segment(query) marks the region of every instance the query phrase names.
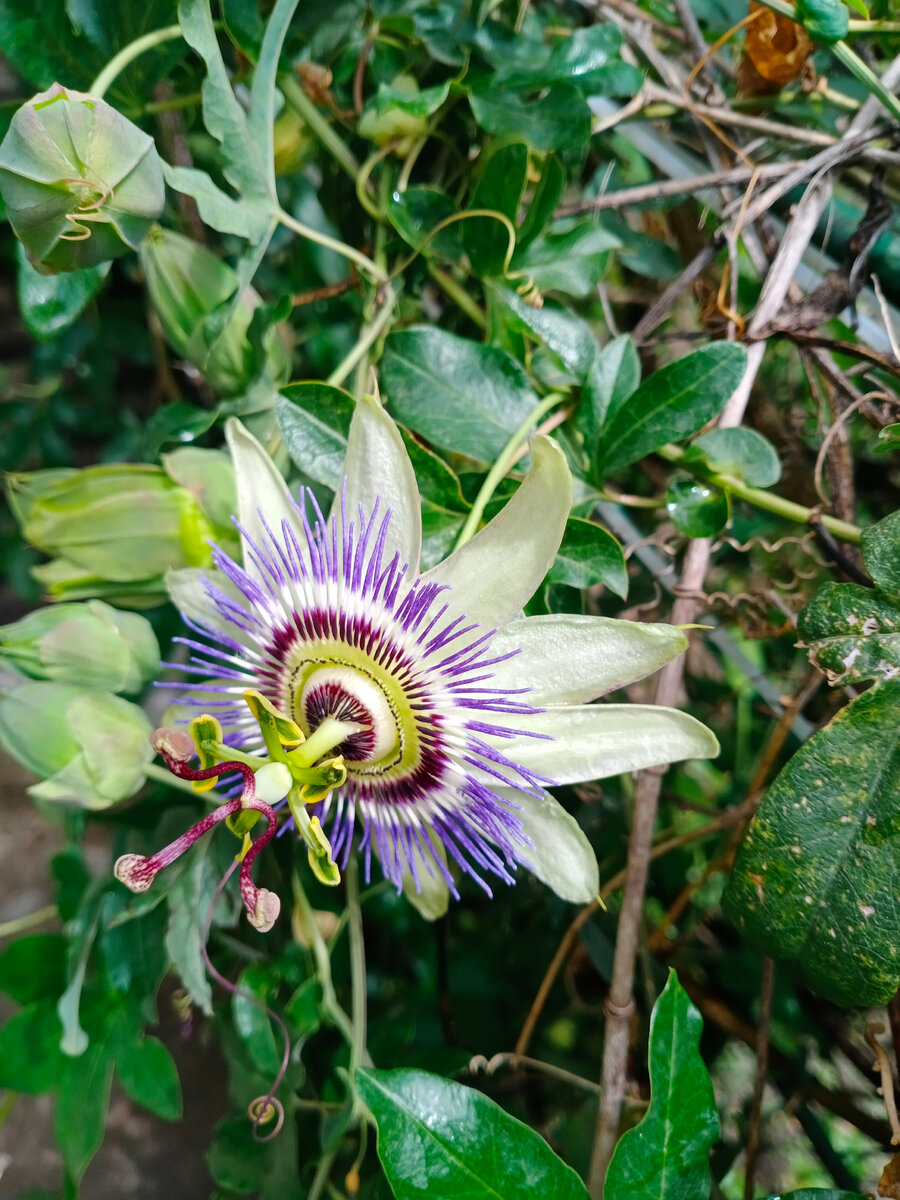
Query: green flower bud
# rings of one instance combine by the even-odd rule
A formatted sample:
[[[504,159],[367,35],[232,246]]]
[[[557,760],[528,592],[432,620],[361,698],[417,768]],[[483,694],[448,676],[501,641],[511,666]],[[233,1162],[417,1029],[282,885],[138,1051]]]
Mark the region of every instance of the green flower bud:
[[[141,258],[150,299],[169,344],[176,353],[200,369],[211,385],[221,394],[234,395],[244,390],[258,372],[257,353],[248,336],[253,313],[262,300],[253,288],[246,288],[229,324],[210,350],[205,336],[204,321],[235,294],[239,282],[236,273],[205,247],[173,231],[158,226],[153,229],[141,248]],[[290,357],[276,329],[269,329],[263,340],[267,372],[273,380],[284,382],[290,373]]]
[[[290,108],[285,106],[275,121],[273,128],[273,160],[276,175],[288,174],[296,171],[305,165],[316,154],[317,144],[305,122]]]
[[[135,693],[157,675],[160,661],[159,648],[152,627],[143,617],[117,611],[101,601],[93,600],[83,604],[62,604],[34,611],[13,624],[0,627],[0,661],[33,678],[75,684],[89,690]]]
[[[400,73],[389,86],[382,83],[374,100],[367,108],[360,119],[357,130],[360,135],[378,146],[394,143],[394,151],[399,157],[408,154],[416,139],[427,132],[429,125],[428,119],[447,99],[449,88],[447,84],[421,90],[413,77]]]
[[[107,693],[87,692],[75,686],[46,682],[27,682],[0,699],[0,745],[21,764],[42,780],[27,789],[34,799],[73,804],[90,809],[103,809],[133,794],[144,783],[145,767],[154,755],[149,740],[153,725],[137,705]]]
[[[103,100],[56,85],[35,96],[16,112],[0,148],[0,190],[12,227],[34,263],[52,271],[66,271],[93,266],[137,247],[165,205],[162,165],[152,140]]]
[[[207,542],[213,529],[191,493],[171,480],[162,468],[143,464],[117,464],[67,472],[50,471],[8,476],[9,501],[26,540],[57,559],[35,573],[49,584],[52,593],[71,599],[99,594],[156,593],[156,603],[162,599],[162,577],[167,569],[206,565],[212,560]],[[91,580],[130,586],[110,589],[93,587]]]

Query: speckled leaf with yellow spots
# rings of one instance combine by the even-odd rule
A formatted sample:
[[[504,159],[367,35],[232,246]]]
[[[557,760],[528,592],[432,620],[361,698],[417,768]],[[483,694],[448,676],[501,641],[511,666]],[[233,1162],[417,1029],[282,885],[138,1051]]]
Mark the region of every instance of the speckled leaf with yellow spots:
[[[753,942],[773,957],[790,961],[813,990],[836,1003],[851,1006],[885,1005],[900,985],[900,695],[900,680],[878,684],[850,704],[793,756],[769,790],[744,839],[723,902],[728,917]]]

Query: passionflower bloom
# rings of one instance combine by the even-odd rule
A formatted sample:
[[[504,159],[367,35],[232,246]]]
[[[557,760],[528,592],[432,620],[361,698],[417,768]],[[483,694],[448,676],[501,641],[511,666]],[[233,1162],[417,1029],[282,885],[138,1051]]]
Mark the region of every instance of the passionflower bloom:
[[[246,696],[260,696],[305,743],[306,764],[315,756],[343,763],[339,785],[310,796],[337,863],[345,864],[357,836],[367,875],[374,854],[383,872],[429,916],[442,912],[456,887],[452,864],[488,889],[492,878],[509,884],[522,863],[567,900],[585,903],[598,893],[595,853],[575,820],[545,789],[717,752],[714,735],[686,713],[653,706],[586,702],[655,670],[686,647],[684,633],[670,626],[570,615],[520,616],[555,558],[571,506],[573,485],[565,457],[551,439],[535,438],[530,472],[505,508],[468,542],[438,565],[420,574],[420,502],[413,469],[397,428],[376,400],[360,401],[351,425],[343,486],[327,519],[308,493],[296,504],[268,455],[236,420],[226,430],[236,472],[243,562],[215,549],[215,570],[182,570],[169,573],[170,594],[193,630],[184,691],[192,713],[214,714],[225,742],[249,757],[264,753],[258,704],[247,706]]]

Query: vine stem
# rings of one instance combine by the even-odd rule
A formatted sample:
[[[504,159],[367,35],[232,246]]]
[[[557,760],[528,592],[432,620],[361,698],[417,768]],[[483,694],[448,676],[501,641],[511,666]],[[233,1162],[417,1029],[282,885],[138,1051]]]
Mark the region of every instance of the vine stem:
[[[314,135],[355,183],[360,167],[356,158],[292,76],[279,76],[278,85],[287,102],[308,126]]]
[[[0,939],[13,936],[42,924],[58,915],[58,909],[55,904],[46,906],[33,912],[0,924]]]
[[[102,98],[111,85],[122,71],[145,52],[157,46],[182,37],[182,31],[180,23],[152,31],[134,40],[120,50],[104,67],[89,87],[88,93],[97,98]]]
[[[275,209],[275,215],[278,221],[297,235],[333,251],[355,263],[364,274],[378,284],[384,284],[389,280],[386,272],[375,264],[370,258],[350,245],[321,232],[301,222],[279,207]]]
[[[333,985],[329,952],[315,919],[312,907],[304,889],[299,873],[295,872],[292,878],[292,885],[295,902],[300,910],[305,934],[311,939],[313,953],[316,963],[317,973],[322,991],[323,1006],[330,1019],[351,1047],[354,1042],[354,1031],[352,1023],[338,1001]]]
[[[388,287],[385,292],[381,309],[372,321],[364,328],[357,341],[345,357],[331,373],[326,382],[330,385],[338,387],[342,385],[360,361],[362,361],[369,350],[382,334],[390,322],[396,302],[396,295],[393,289]]]
[[[350,1045],[349,1071],[352,1078],[361,1065],[371,1065],[366,1049],[367,1016],[366,1007],[366,962],[359,888],[357,856],[351,855],[345,873],[347,897],[351,984],[352,993],[351,1014],[353,1036]]]
[[[808,524],[814,515],[828,531],[845,541],[857,545],[861,542],[862,532],[859,527],[828,515],[818,515],[815,510],[799,504],[773,493],[747,485],[735,477],[704,470],[699,470],[704,480],[759,508],[792,521]],[[689,461],[685,462],[685,450],[670,444],[660,448],[655,452],[668,461],[684,465],[689,471],[700,465]]]
[[[546,396],[532,411],[526,419],[512,435],[486,477],[461,530],[454,549],[458,549],[469,541],[475,533],[482,518],[485,508],[499,484],[520,454],[520,449],[530,430],[552,408],[568,398],[562,393],[554,392]]]

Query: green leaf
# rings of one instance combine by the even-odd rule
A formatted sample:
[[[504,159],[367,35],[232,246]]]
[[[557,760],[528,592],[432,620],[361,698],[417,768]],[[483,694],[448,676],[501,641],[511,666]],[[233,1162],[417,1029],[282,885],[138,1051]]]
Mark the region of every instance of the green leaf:
[[[819,588],[798,616],[798,633],[802,643],[809,648],[809,660],[827,675],[830,685],[837,686],[867,680],[887,680],[900,676],[900,606],[877,590],[856,584],[826,583]]]
[[[562,195],[566,181],[566,171],[556,154],[551,154],[546,157],[540,179],[532,197],[528,210],[517,236],[517,247],[522,250],[542,231],[551,218]]]
[[[862,539],[862,551],[868,571],[877,587],[890,598],[900,601],[900,509],[863,532]]]
[[[594,292],[607,267],[608,252],[621,244],[618,237],[601,226],[588,222],[582,222],[565,232],[550,233],[536,239],[521,253],[515,254],[513,267],[532,280],[540,291],[557,291],[576,297],[586,297]]]
[[[349,428],[355,405],[352,396],[340,389],[324,383],[293,383],[283,388],[275,401],[275,414],[286,447],[296,465],[307,477],[336,491],[340,488],[343,478]]]
[[[732,343],[717,342],[700,349],[656,372],[641,384],[625,405],[609,419],[601,434],[597,466],[597,478],[601,480],[622,470],[670,441],[678,441],[696,432],[721,411],[743,376],[746,364],[746,350]]]
[[[119,1018],[114,1015],[103,1034],[92,1039],[88,1048],[79,1058],[66,1058],[61,1071],[54,1126],[55,1134],[69,1175],[78,1182],[102,1143],[114,1068],[114,1059],[111,1045],[113,1029]]]
[[[730,514],[728,497],[719,490],[688,477],[678,477],[669,482],[666,493],[666,508],[673,523],[679,531],[692,538],[712,537],[727,525]]]
[[[615,416],[639,385],[641,374],[640,360],[635,344],[629,335],[620,335],[611,341],[598,352],[590,365],[580,404],[575,416],[575,425],[584,438],[586,449],[592,461],[596,454],[600,430]]]
[[[201,922],[216,885],[208,862],[205,842],[203,847],[194,848],[193,860],[171,889],[168,896],[169,914],[165,947],[193,1003],[207,1015],[212,1015],[212,994],[202,955],[202,937]]]
[[[533,1200],[537,1195],[548,1200],[586,1200],[588,1194],[575,1172],[558,1158],[540,1136],[479,1092],[421,1070],[361,1070],[355,1078],[359,1094],[373,1115],[378,1129],[378,1155],[397,1200],[409,1200],[434,1192],[439,1180],[440,1200],[452,1200],[477,1197],[481,1200]]]
[[[897,908],[897,880],[900,864],[896,842],[898,790],[900,786],[900,729],[897,722],[900,680],[878,684],[847,706],[791,758],[770,788],[748,830],[722,901],[727,915],[749,940],[768,954],[791,963],[814,991],[839,1005],[862,1006],[886,1004],[900,983],[900,915]]]
[[[70,327],[100,290],[109,272],[110,262],[104,262],[92,267],[49,275],[40,272],[29,262],[22,244],[16,242],[18,274],[17,290],[20,313],[30,333],[39,340],[48,340],[57,336]]]
[[[535,150],[543,152],[555,151],[579,158],[585,151],[590,137],[591,111],[579,90],[570,84],[556,84],[531,99],[519,92],[496,89],[469,95],[469,101],[476,120],[485,131],[496,135],[522,138]]]
[[[322,991],[319,979],[307,979],[296,990],[284,1006],[283,1015],[291,1030],[292,1036],[299,1039],[309,1037],[322,1026]]]
[[[462,494],[459,476],[436,454],[427,448],[405,429],[400,429],[404,445],[411,461],[423,503],[456,514],[465,514],[471,507]]]
[[[35,1095],[52,1090],[57,1085],[66,1060],[59,1046],[62,1032],[54,1001],[48,998],[27,1006],[4,1022],[0,1029],[0,1088]]]
[[[781,464],[776,450],[764,436],[754,430],[743,427],[713,429],[696,439],[686,450],[685,461],[703,460],[713,472],[734,476],[753,487],[767,487],[776,484],[781,476]]]
[[[499,147],[489,158],[483,167],[468,209],[498,211],[515,227],[517,213],[526,182],[528,157],[528,148],[523,142],[516,142]],[[508,227],[499,220],[487,217],[472,217],[462,223],[462,242],[476,275],[482,278],[502,274],[511,247]]]
[[[498,79],[498,85],[511,88],[539,88],[558,83],[572,83],[588,95],[620,95],[631,96],[637,92],[643,83],[643,74],[639,69],[623,62],[619,55],[623,34],[611,22],[576,30],[554,46],[543,65],[528,73],[518,72],[503,73]]]
[[[229,196],[202,170],[163,163],[163,172],[166,182],[173,190],[193,198],[204,223],[221,233],[230,234],[256,241],[264,236],[268,221],[268,211],[263,206]]]
[[[436,189],[424,186],[413,186],[402,193],[394,192],[387,208],[387,215],[396,230],[408,245],[426,256],[437,254],[446,258],[457,259],[461,253],[462,225],[454,223],[430,237],[440,223],[456,214],[458,210],[452,199]]]
[[[577,378],[583,379],[598,351],[597,345],[589,326],[579,317],[560,305],[549,302],[538,308],[528,304],[521,296],[507,288],[491,285],[491,292],[504,307],[512,320],[508,322],[521,332],[527,331],[549,348]]]
[[[434,328],[416,327],[388,336],[381,366],[381,379],[388,406],[395,418],[443,450],[464,454],[482,462],[496,460],[509,439],[539,402],[522,367],[509,355]]]
[[[27,1005],[46,998],[57,998],[65,987],[65,955],[66,941],[63,935],[56,933],[42,933],[20,938],[7,947],[0,957],[0,989],[20,1005]]]
[[[181,1088],[175,1063],[166,1047],[155,1037],[139,1037],[126,1039],[120,1044],[116,1058],[116,1067],[121,1084],[130,1097],[161,1118],[168,1120],[178,1120],[182,1114]]]
[[[602,527],[588,520],[570,517],[556,558],[547,576],[548,582],[586,589],[600,583],[625,600],[628,592],[628,577],[623,551],[618,541]]]
[[[277,1073],[281,1065],[281,1050],[276,1041],[270,1018],[254,997],[266,1004],[277,983],[273,973],[275,969],[271,964],[252,964],[243,970],[238,979],[238,990],[232,998],[232,1013],[235,1030],[245,1047],[254,1065],[262,1072],[273,1075]]]
[[[808,34],[813,40],[827,44],[831,44],[846,37],[849,26],[849,13],[847,7],[839,0],[797,0],[797,12]]]
[[[604,1194],[607,1200],[695,1200],[710,1193],[709,1152],[720,1130],[711,1080],[698,1050],[703,1021],[671,969],[667,983],[655,1006],[651,1020],[649,1059],[651,1094],[649,1109],[638,1126],[626,1132],[618,1143],[609,1168]]]

